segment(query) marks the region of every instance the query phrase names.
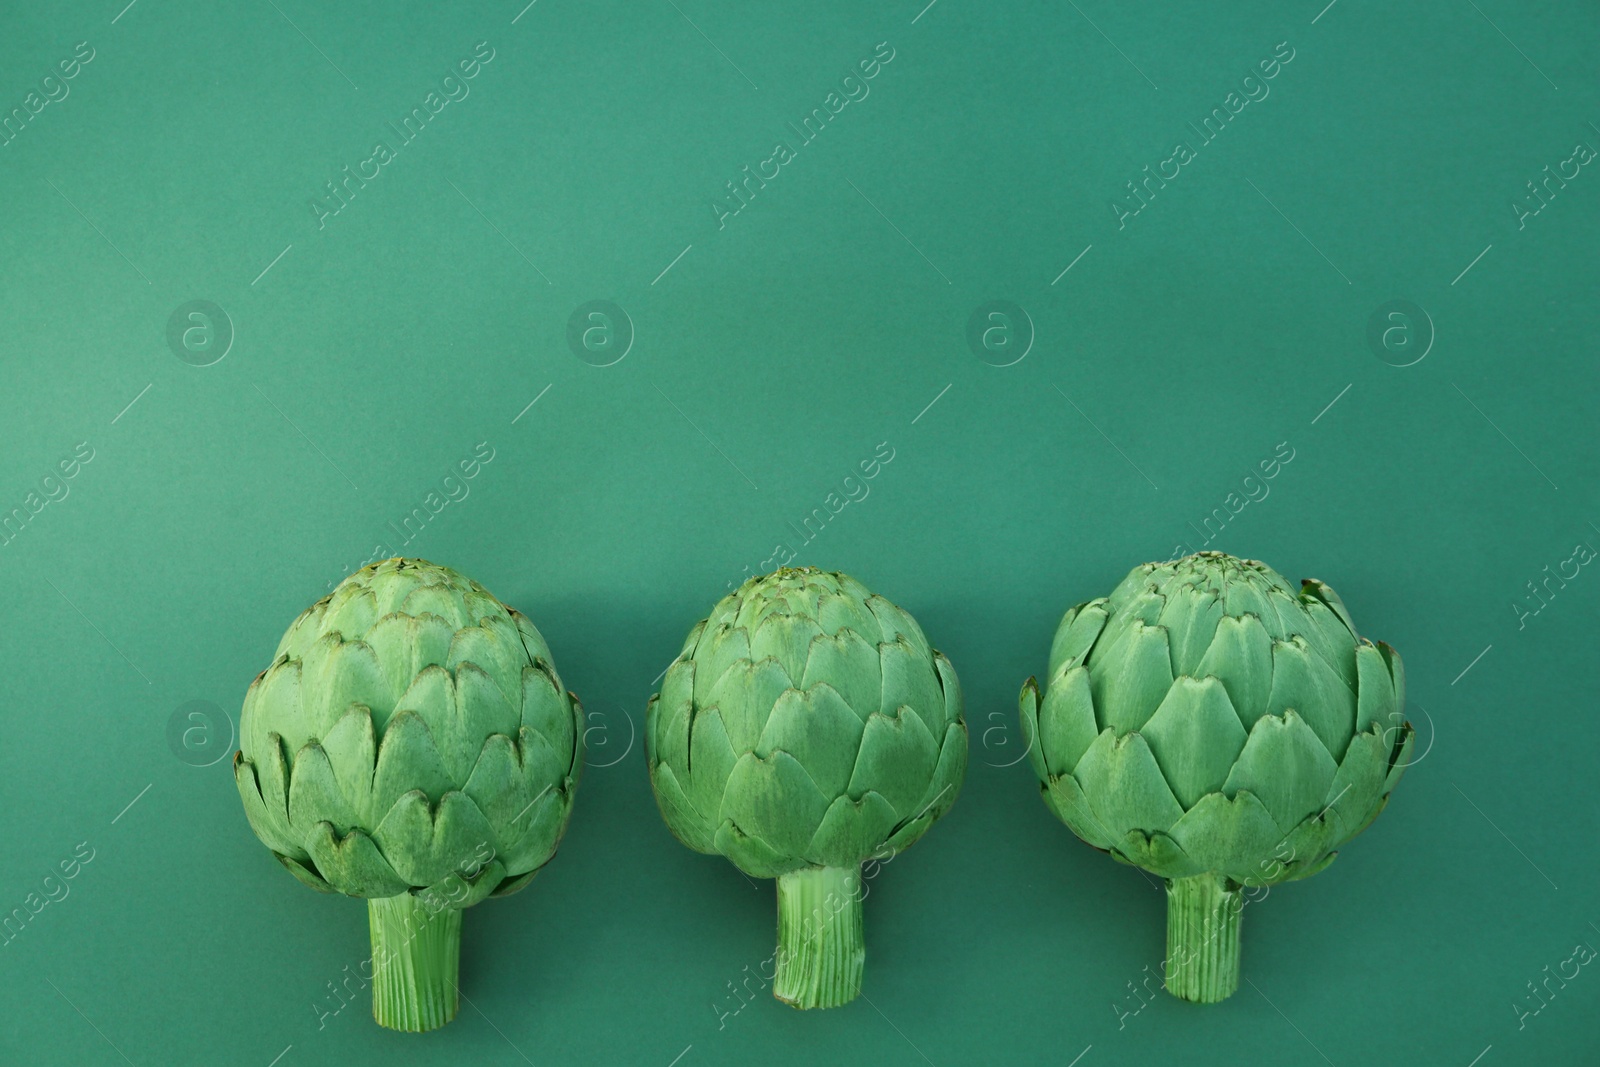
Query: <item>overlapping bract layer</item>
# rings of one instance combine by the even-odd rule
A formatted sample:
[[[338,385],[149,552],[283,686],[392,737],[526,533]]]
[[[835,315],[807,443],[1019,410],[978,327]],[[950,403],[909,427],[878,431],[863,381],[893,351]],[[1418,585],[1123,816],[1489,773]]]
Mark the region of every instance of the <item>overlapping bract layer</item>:
[[[252,829],[290,871],[312,887],[363,897],[384,897],[432,888],[461,907],[521,888],[551,858],[567,823],[582,762],[582,712],[576,697],[563,689],[542,636],[526,617],[500,603],[481,586],[453,570],[419,560],[391,559],[354,573],[290,625],[269,668],[250,685],[241,714],[241,750],[235,757],[235,775]]]
[[[1030,757],[1049,807],[1084,841],[1168,879],[1213,872],[1243,884],[1264,885],[1307,876],[1331,863],[1335,849],[1375,819],[1407,764],[1414,734],[1403,718],[1405,675],[1397,652],[1359,637],[1340,598],[1324,583],[1307,580],[1297,592],[1277,573],[1260,563],[1209,551],[1168,563],[1137,566],[1111,594],[1068,610],[1054,637],[1046,692],[1030,678],[1021,695],[1021,719]]]
[[[787,568],[746,582],[693,629],[647,710],[648,761],[657,801],[672,832],[692,849],[724,855],[751,876],[773,877],[804,867],[848,867],[907,847],[953,804],[966,771],[967,741],[959,684],[949,660],[933,649],[911,616],[846,575]]]

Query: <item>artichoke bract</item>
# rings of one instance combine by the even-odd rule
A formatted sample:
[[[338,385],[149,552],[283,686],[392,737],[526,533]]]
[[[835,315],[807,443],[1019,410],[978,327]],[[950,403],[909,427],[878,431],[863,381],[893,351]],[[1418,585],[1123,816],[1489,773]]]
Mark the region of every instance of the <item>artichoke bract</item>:
[[[908,614],[846,575],[806,568],[787,568],[747,581],[694,627],[647,709],[647,762],[656,799],[670,830],[699,853],[720,853],[748,876],[778,879],[778,946],[773,991],[777,998],[800,1008],[838,1006],[859,994],[864,963],[861,868],[864,860],[885,858],[908,847],[952,806],[966,772],[967,735],[957,674]]]
[[[1345,605],[1328,585],[1307,579],[1298,590],[1261,562],[1205,551],[1179,560],[1138,566],[1108,595],[1069,609],[1054,638],[1045,693],[1031,677],[1021,692],[1021,721],[1046,804],[1086,843],[1165,879],[1168,893],[1166,988],[1179,998],[1204,1003],[1222,1000],[1238,988],[1240,916],[1247,891],[1317,874],[1336,858],[1336,849],[1376,819],[1408,762],[1415,732],[1404,718],[1404,673],[1394,649],[1359,638]]]
[[[290,872],[315,889],[368,899],[374,1017],[383,1026],[412,1032],[435,1029],[456,1016],[461,911],[487,898],[517,892],[553,855],[568,821],[582,763],[582,713],[578,699],[562,687],[544,640],[532,623],[468,577],[423,560],[396,558],[362,568],[297,618],[283,637],[271,665],[251,684],[243,704],[234,772],[250,827]]]

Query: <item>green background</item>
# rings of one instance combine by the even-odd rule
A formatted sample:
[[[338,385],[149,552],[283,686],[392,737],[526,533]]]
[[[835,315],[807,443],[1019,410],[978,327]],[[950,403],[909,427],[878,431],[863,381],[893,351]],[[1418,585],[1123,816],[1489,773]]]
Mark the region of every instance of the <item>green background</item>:
[[[732,5],[705,0],[365,5],[96,0],[0,14],[0,111],[10,113],[83,40],[95,56],[0,154],[0,512],[19,506],[81,441],[94,456],[0,553],[6,624],[0,635],[0,911],[19,907],[82,841],[95,857],[0,953],[0,1062],[67,1064],[440,1064],[979,1063],[1586,1064],[1600,1058],[1600,980],[1587,967],[1535,1014],[1527,986],[1599,938],[1594,568],[1535,600],[1526,588],[1599,539],[1594,167],[1518,222],[1527,183],[1599,139],[1593,6],[1484,0],[1398,7],[1357,0],[1126,8],[1095,2]],[[319,1019],[328,984],[368,955],[361,905],[308,892],[249,832],[228,769],[231,723],[169,745],[168,722],[190,700],[231,716],[292,617],[367,558],[481,441],[495,456],[403,551],[457,566],[536,620],[590,714],[589,766],[560,856],[525,892],[467,913],[461,1018],[423,1038],[380,1031],[366,999]],[[1106,592],[1135,564],[1203,545],[1332,583],[1364,631],[1404,654],[1420,754],[1383,817],[1326,872],[1248,909],[1241,992],[1218,1007],[1134,998],[1163,955],[1164,900],[1146,879],[1081,845],[1040,803],[1018,739],[1014,701],[1066,606]],[[738,986],[772,953],[774,893],[671,839],[651,799],[637,732],[654,679],[713,600],[787,541],[803,563],[848,571],[912,611],[962,675],[973,765],[952,814],[868,884],[866,997],[839,1011],[801,1014]],[[883,41],[895,51],[869,88],[721,229],[711,203]],[[323,228],[309,204],[483,40],[495,58]],[[1295,58],[1121,229],[1113,202],[1282,43]],[[598,298],[624,308],[636,336],[624,360],[601,368],[568,347],[568,316]],[[168,316],[192,299],[220,305],[237,335],[223,360],[198,368],[167,343]],[[792,529],[885,441],[894,459],[803,548]],[[996,298],[1026,309],[1006,350],[971,349],[968,318]],[[1231,515],[1228,495],[1284,441],[1293,452],[1264,497]],[[1368,343],[1369,318],[1396,298],[1419,306],[1384,345]],[[1220,507],[1229,521],[1208,546],[1192,527]]]

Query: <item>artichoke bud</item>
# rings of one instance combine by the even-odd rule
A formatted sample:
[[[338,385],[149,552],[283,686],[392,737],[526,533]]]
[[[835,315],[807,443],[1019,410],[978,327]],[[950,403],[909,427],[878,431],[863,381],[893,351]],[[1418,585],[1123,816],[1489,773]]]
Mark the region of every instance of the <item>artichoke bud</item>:
[[[966,770],[967,740],[959,683],[949,661],[933,648],[910,615],[848,576],[809,568],[787,568],[746,582],[697,625],[647,708],[647,760],[657,803],[672,833],[696,851],[722,854],[749,876],[779,878],[780,935],[775,995],[802,1008],[848,1002],[860,988],[860,865],[909,847],[953,804]]]
[[[1170,890],[1168,989],[1187,1000],[1219,1001],[1236,988],[1238,919],[1242,890],[1310,876],[1332,863],[1336,849],[1375,819],[1407,764],[1414,731],[1403,719],[1404,677],[1398,653],[1359,637],[1342,599],[1321,581],[1307,581],[1297,590],[1267,565],[1214,552],[1204,552],[1174,561],[1138,566],[1108,595],[1068,610],[1053,641],[1045,687],[1030,679],[1020,698],[1022,726],[1046,804],[1085,842],[1166,879]]]
[[[539,630],[477,583],[447,567],[396,557],[353,573],[288,627],[271,664],[249,687],[242,710],[235,776],[251,828],[290,872],[312,888],[368,898],[375,953],[374,1009],[380,1023],[402,1029],[430,1029],[453,1018],[457,993],[453,987],[461,910],[486,898],[518,891],[553,854],[568,821],[582,762],[582,712],[577,697],[564,689]],[[441,959],[417,963],[423,978],[449,973],[450,987],[429,992],[385,986],[385,958],[430,951]],[[455,922],[454,938],[435,926]],[[392,935],[401,945],[379,944]]]

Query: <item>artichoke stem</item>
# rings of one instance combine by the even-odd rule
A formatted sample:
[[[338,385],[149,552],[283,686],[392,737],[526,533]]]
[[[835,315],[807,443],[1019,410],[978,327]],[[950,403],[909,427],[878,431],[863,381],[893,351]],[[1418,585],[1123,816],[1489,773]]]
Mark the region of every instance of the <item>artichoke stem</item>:
[[[368,899],[374,1019],[382,1026],[405,1032],[424,1032],[442,1027],[456,1016],[459,1005],[458,983],[462,911],[452,908],[435,911],[409,892],[395,897]]]
[[[778,941],[773,991],[776,998],[800,1009],[837,1007],[853,1000],[860,992],[865,956],[862,921],[862,894],[860,865],[849,867],[811,867],[781,875],[777,881],[778,909]]]
[[[1241,889],[1222,876],[1208,874],[1169,880],[1168,885],[1167,957],[1164,970],[1165,986],[1174,996],[1196,1003],[1218,1003],[1237,991],[1239,976],[1241,914],[1243,903]]]

